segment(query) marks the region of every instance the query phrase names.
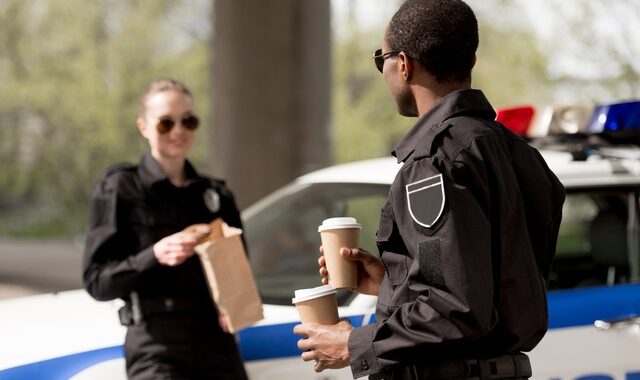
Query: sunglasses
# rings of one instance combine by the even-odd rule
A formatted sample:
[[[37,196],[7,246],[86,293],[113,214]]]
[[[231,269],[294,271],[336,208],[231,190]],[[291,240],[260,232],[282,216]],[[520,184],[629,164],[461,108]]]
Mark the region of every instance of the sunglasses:
[[[383,71],[384,61],[388,58],[398,55],[401,51],[402,50],[396,50],[385,53],[382,53],[382,49],[378,49],[374,52],[373,59],[376,67],[381,74]]]
[[[183,127],[187,129],[192,131],[198,128],[199,124],[199,118],[194,115],[187,115],[177,120],[167,116],[164,116],[160,118],[156,126],[157,131],[161,134],[167,133],[178,123],[182,124]]]

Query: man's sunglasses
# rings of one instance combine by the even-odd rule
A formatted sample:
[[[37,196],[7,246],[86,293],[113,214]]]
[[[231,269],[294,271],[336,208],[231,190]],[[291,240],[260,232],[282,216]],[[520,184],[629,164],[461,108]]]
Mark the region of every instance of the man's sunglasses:
[[[176,120],[168,116],[164,116],[160,118],[156,126],[157,130],[160,134],[164,134],[169,132],[178,122],[185,128],[189,130],[194,130],[198,128],[199,124],[199,120],[197,116],[193,115],[187,115],[180,118],[182,119]]]
[[[383,71],[384,61],[388,58],[398,55],[401,51],[402,50],[396,50],[387,52],[383,54],[382,49],[378,49],[374,52],[373,59],[376,67],[381,74]]]

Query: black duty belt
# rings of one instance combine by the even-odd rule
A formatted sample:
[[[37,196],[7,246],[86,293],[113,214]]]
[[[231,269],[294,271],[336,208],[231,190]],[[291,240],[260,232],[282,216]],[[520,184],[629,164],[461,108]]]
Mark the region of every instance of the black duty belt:
[[[444,362],[428,366],[415,365],[398,368],[393,368],[371,376],[370,379],[375,380],[414,380],[432,379],[436,380],[455,379],[476,379],[480,380],[491,379],[500,379],[529,378],[532,374],[529,358],[525,354],[519,353],[511,355],[505,355],[493,358],[482,359],[457,360]]]
[[[144,320],[152,316],[176,312],[197,310],[206,308],[206,304],[200,300],[194,298],[176,297],[146,298],[140,298],[136,293],[132,293],[130,297],[131,301],[126,303],[118,312],[121,324],[127,326],[134,324],[138,324]]]

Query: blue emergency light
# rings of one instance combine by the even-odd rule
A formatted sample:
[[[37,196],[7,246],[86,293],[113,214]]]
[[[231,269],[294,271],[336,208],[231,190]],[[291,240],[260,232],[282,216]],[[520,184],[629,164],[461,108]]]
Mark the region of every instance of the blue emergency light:
[[[595,109],[593,115],[587,129],[587,133],[619,132],[626,131],[640,131],[640,101],[632,101],[628,102],[599,105]]]

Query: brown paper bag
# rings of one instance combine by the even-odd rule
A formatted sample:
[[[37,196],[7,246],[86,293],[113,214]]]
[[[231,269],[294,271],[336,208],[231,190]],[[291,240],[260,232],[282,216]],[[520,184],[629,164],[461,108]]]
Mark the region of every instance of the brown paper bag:
[[[262,303],[245,251],[241,236],[242,230],[227,225],[220,219],[216,219],[210,225],[210,234],[205,238],[201,238],[202,242],[195,247],[195,251],[200,259],[209,287],[213,300],[224,317],[231,334],[256,322],[263,319]]]

